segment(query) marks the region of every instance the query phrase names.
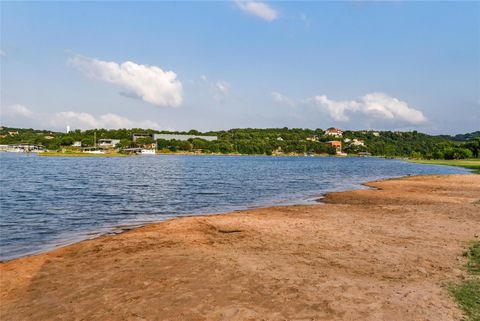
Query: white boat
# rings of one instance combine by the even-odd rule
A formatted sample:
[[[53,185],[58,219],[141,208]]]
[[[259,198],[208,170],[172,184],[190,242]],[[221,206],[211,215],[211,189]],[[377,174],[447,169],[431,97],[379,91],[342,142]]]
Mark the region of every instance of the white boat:
[[[105,152],[101,150],[90,150],[88,151],[84,151],[84,153],[95,154],[105,154]]]
[[[155,149],[142,149],[140,154],[143,155],[154,155],[156,154]]]

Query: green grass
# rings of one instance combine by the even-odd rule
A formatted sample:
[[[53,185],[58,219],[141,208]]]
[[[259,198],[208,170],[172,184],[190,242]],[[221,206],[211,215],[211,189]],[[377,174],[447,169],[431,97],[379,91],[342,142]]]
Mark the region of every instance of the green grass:
[[[455,299],[467,318],[466,320],[473,321],[480,321],[480,281],[476,280],[469,280],[459,284],[449,285],[449,290]]]
[[[468,262],[466,266],[467,270],[472,274],[476,275],[480,275],[480,241],[475,241],[477,242],[473,242],[471,246],[463,253],[463,256],[467,258]]]
[[[469,277],[464,281],[458,284],[450,284],[448,287],[450,293],[455,299],[469,321],[480,321],[480,242],[475,240],[471,245],[463,254],[467,259],[467,263],[465,267],[469,274]]]
[[[411,162],[425,164],[440,165],[455,166],[473,169],[474,171],[475,172],[480,174],[480,158],[476,159],[454,160],[411,160]]]

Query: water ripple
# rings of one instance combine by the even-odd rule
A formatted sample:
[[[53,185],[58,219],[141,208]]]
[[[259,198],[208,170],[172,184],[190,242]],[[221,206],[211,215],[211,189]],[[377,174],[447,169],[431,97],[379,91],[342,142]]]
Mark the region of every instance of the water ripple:
[[[314,202],[322,193],[357,188],[366,188],[361,183],[382,178],[421,174],[450,173],[466,173],[464,169],[440,166],[413,164],[399,161],[373,158],[296,157],[202,156],[177,156],[173,155],[150,157],[100,158],[36,157],[25,155],[0,153],[0,181],[1,187],[0,202],[0,259],[13,258],[49,249],[56,246],[106,233],[119,231],[119,226],[131,226],[186,215],[222,212],[262,206]]]

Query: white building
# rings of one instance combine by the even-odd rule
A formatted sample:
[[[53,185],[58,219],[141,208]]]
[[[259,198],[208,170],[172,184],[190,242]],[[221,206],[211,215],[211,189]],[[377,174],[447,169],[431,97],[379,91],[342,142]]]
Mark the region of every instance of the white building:
[[[105,147],[107,148],[114,147],[121,142],[120,141],[119,139],[99,139],[98,144],[99,147]]]
[[[190,139],[201,139],[209,141],[214,141],[218,139],[217,136],[211,136],[195,135],[175,134],[153,134],[153,139],[156,140],[160,139],[169,140],[173,140],[186,141]]]
[[[338,137],[342,137],[343,135],[343,131],[339,129],[335,128],[329,128],[325,131],[325,135],[330,136]]]
[[[194,138],[203,139],[209,141],[214,141],[218,139],[218,137],[216,136],[191,135],[183,134],[163,134],[143,133],[136,133],[131,136],[134,143],[137,139],[150,137],[151,138],[155,141],[159,139],[169,140],[173,140],[186,141],[190,139],[196,139]]]
[[[351,143],[350,145],[357,146],[365,146],[364,141],[360,140],[361,139],[354,138]]]
[[[81,147],[82,146],[81,141],[74,141],[72,145],[70,146],[75,147]]]

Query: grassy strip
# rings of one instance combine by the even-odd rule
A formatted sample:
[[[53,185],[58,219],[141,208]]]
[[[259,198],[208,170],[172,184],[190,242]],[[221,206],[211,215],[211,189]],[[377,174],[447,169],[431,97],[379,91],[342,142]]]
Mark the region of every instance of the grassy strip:
[[[469,321],[480,321],[480,241],[476,241],[471,244],[468,250],[462,254],[468,259],[466,266],[465,266],[470,276],[466,280],[458,284],[450,284],[448,287],[450,293],[455,299]]]
[[[122,156],[120,157],[126,156],[130,156],[126,154],[114,153],[99,154],[83,153],[74,153],[68,152],[64,153],[60,152],[44,152],[42,153],[38,153],[38,156],[52,156],[73,157],[115,157]]]
[[[468,261],[467,265],[466,266],[467,270],[472,274],[480,276],[480,241],[475,241],[477,242],[473,242],[469,249],[463,253],[463,256],[467,257]]]
[[[475,173],[479,173],[480,175],[480,159],[467,159],[465,160],[411,160],[411,162],[425,164],[440,165],[455,166],[473,169]]]

